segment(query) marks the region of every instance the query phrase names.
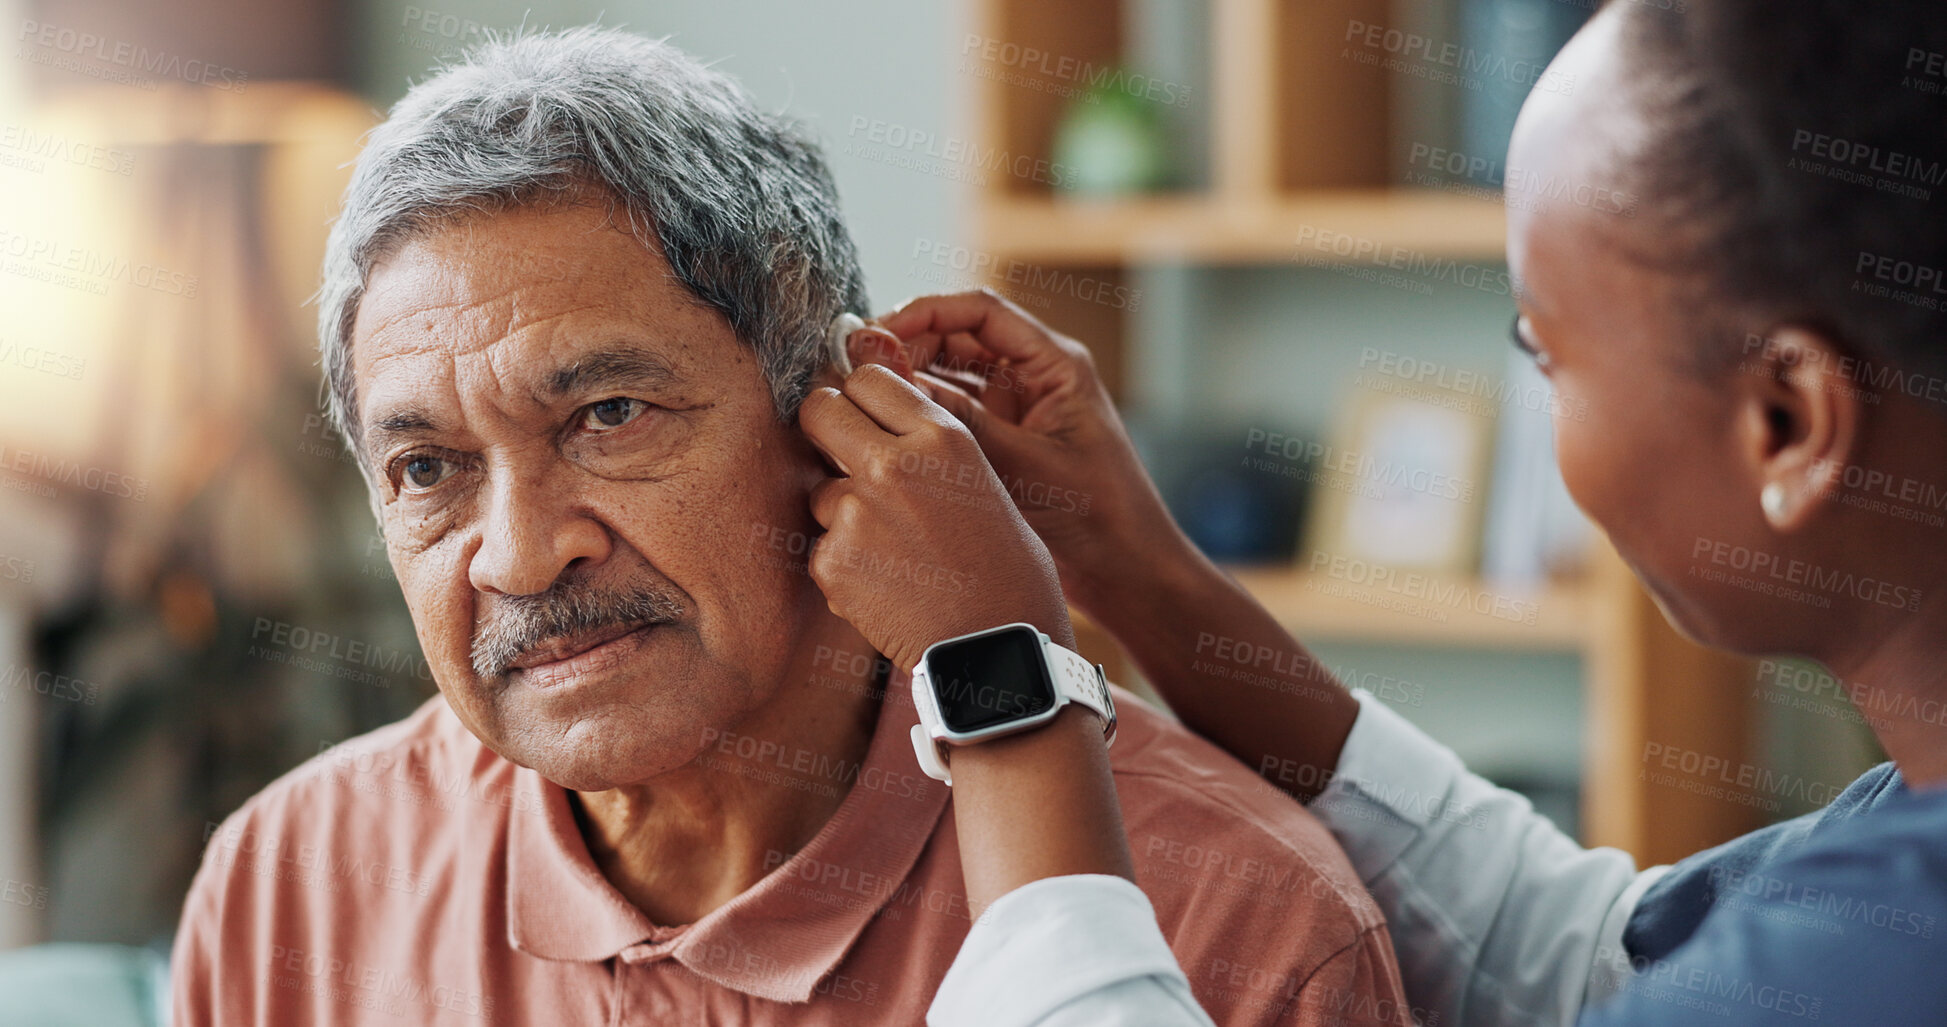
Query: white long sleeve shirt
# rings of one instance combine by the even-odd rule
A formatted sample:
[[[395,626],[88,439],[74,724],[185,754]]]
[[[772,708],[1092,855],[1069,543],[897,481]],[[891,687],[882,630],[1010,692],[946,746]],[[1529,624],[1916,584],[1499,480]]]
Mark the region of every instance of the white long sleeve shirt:
[[[1615,849],[1583,850],[1520,796],[1467,771],[1457,756],[1370,695],[1357,691],[1361,707],[1331,782],[1309,808],[1332,830],[1386,916],[1415,1018],[1442,1027],[1572,1025],[1585,1005],[1614,991],[1629,972],[1621,935],[1640,896],[1667,868],[1638,872],[1630,856]],[[1208,1025],[1142,891],[1121,878],[1090,875],[1045,879],[1014,890],[993,904],[973,927],[928,1013],[932,1027],[1067,1027],[1071,1025]]]

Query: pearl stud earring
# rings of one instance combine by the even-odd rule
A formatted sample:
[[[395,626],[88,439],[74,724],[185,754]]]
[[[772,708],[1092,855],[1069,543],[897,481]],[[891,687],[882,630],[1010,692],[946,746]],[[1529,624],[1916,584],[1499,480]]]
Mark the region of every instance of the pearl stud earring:
[[[1761,491],[1760,500],[1761,507],[1766,516],[1774,525],[1783,520],[1787,511],[1787,503],[1784,487],[1779,483],[1773,482],[1765,485]]]

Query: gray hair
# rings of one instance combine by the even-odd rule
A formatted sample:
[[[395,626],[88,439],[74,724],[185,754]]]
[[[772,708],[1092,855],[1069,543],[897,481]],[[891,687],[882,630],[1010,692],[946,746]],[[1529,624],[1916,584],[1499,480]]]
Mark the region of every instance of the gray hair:
[[[319,304],[320,345],[330,418],[357,452],[358,432],[350,336],[371,267],[407,239],[440,223],[524,205],[578,199],[592,187],[626,212],[629,231],[664,255],[677,278],[702,302],[724,314],[741,340],[753,347],[781,420],[790,420],[825,360],[822,344],[830,320],[840,312],[866,313],[867,300],[855,248],[840,217],[836,188],[816,143],[791,119],[762,113],[734,80],[705,66],[666,43],[607,28],[583,27],[490,39],[408,92],[367,138],[327,245]]]

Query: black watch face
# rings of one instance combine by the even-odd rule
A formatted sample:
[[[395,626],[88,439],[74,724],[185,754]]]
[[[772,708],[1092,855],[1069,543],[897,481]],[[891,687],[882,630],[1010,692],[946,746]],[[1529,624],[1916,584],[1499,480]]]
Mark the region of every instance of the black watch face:
[[[938,647],[928,658],[928,669],[944,725],[954,732],[972,732],[1008,723],[1048,711],[1056,705],[1056,694],[1042,655],[1038,633],[1028,629],[1016,629]]]

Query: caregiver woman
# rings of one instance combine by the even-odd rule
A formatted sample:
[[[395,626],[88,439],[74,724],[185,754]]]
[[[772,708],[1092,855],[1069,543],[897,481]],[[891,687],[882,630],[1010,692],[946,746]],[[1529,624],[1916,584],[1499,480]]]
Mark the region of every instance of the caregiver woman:
[[[966,424],[1004,480],[1056,482],[1093,498],[1085,515],[1025,507],[1073,602],[1116,636],[1183,721],[1297,797],[1331,826],[1386,912],[1414,1011],[1347,1010],[1350,1022],[1513,1024],[1947,1024],[1947,528],[1937,527],[1947,468],[1947,10],[1935,2],[1684,0],[1608,3],[1558,58],[1548,76],[1573,88],[1531,94],[1509,153],[1508,262],[1519,284],[1517,336],[1562,397],[1555,448],[1567,487],[1682,632],[1725,651],[1809,656],[1843,679],[1893,762],[1867,773],[1822,812],[1748,836],[1670,867],[1639,872],[1621,851],[1580,849],[1516,797],[1467,772],[1452,754],[1367,695],[1345,692],[1249,596],[1199,555],[1167,517],[1082,349],[991,294],[914,300],[881,322],[908,342],[915,365],[1002,366],[1009,385],[964,392],[922,376],[921,387]],[[1113,816],[1061,817],[986,804],[998,844],[962,815],[969,879],[1036,880],[1001,897],[974,928],[931,1010],[934,1024],[1207,1023],[1182,997],[1190,990],[1255,987],[1226,968],[1177,969],[1113,842],[1098,835]],[[1279,689],[1204,674],[1210,635],[1275,652],[1302,667]],[[1794,569],[1791,589],[1740,587],[1716,572],[1742,552]],[[1106,774],[1099,753],[1075,743],[1039,754],[1038,774]],[[1111,854],[1051,876],[1020,869],[1050,851]],[[1128,971],[1072,978],[1075,952],[1110,952]],[[956,805],[977,801],[970,782],[956,782]]]

